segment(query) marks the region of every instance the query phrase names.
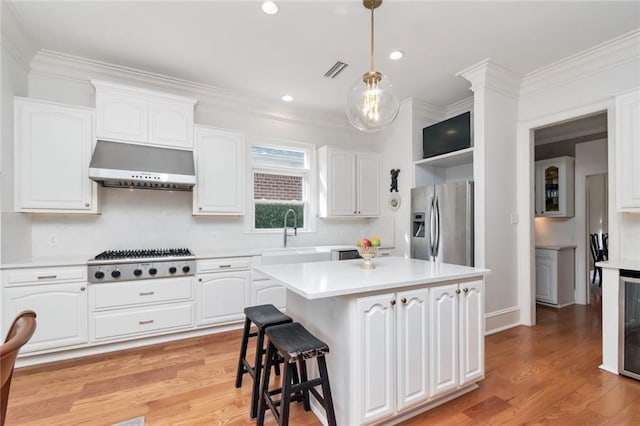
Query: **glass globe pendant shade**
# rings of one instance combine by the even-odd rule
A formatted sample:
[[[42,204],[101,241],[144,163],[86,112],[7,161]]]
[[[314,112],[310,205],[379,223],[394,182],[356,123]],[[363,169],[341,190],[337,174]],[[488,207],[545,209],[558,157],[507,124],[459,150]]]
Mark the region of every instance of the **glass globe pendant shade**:
[[[346,114],[350,123],[359,130],[366,132],[376,132],[386,127],[394,121],[399,111],[399,97],[395,91],[391,82],[388,77],[376,71],[370,71],[356,81],[351,87],[347,96],[345,104]]]

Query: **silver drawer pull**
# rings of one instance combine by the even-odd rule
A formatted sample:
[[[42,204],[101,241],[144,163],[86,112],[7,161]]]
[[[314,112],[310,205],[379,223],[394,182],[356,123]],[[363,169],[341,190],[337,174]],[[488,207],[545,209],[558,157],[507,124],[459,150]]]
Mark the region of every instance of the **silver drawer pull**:
[[[153,295],[154,293],[154,291],[150,291],[146,292],[140,292],[139,295],[142,296],[146,296]]]
[[[219,265],[219,268],[231,268],[232,265],[230,264],[227,264],[223,265]]]
[[[37,276],[37,279],[53,279],[57,278],[57,275],[43,275],[41,276]]]
[[[143,321],[139,321],[139,325],[151,324],[155,321],[153,320],[147,320]]]

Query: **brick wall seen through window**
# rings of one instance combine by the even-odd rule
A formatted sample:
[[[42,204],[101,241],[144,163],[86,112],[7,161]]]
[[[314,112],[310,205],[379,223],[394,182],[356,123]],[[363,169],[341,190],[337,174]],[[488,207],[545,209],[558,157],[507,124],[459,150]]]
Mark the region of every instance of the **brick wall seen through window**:
[[[300,176],[292,176],[276,174],[260,173],[254,173],[254,200],[272,200],[289,201],[294,200],[299,201],[303,201],[303,178]]]

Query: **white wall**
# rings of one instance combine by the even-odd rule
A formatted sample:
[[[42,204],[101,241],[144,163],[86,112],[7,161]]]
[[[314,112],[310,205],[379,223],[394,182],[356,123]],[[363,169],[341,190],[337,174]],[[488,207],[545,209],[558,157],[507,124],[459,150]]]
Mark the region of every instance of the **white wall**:
[[[12,177],[14,168],[13,157],[13,96],[26,96],[28,91],[27,68],[27,63],[31,50],[27,45],[30,41],[16,21],[12,9],[3,1],[1,5],[2,18],[1,49],[0,53],[1,91],[1,113],[0,176],[0,241],[0,260],[5,263],[29,255],[31,248],[31,229],[29,216],[13,212],[13,181]]]

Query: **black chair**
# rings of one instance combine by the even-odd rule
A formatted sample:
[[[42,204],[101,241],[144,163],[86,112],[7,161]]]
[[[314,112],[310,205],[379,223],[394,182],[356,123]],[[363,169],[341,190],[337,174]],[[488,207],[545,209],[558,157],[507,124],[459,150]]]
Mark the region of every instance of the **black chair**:
[[[603,250],[600,248],[598,234],[590,234],[590,245],[592,257],[594,264],[594,273],[592,277],[592,284],[595,284],[597,275],[599,278],[598,285],[601,286],[602,278],[602,267],[595,266],[596,262],[603,261]]]
[[[310,392],[318,402],[325,409],[328,426],[336,426],[336,421],[325,358],[325,354],[329,352],[329,347],[310,333],[300,323],[294,323],[269,327],[265,332],[269,341],[263,374],[258,413],[257,426],[263,426],[266,409],[271,410],[279,426],[288,426],[290,402],[303,400],[305,412],[310,410],[309,395]],[[280,355],[284,362],[283,373],[280,388],[269,390],[270,371],[273,364]],[[306,360],[314,357],[318,363],[319,378],[308,379]],[[281,394],[280,400],[274,400],[271,396]],[[315,388],[321,385],[322,395]],[[299,378],[296,363],[300,371]]]
[[[264,341],[265,331],[268,327],[294,322],[291,318],[283,313],[271,304],[247,307],[244,311],[246,316],[238,364],[235,386],[237,388],[241,387],[244,374],[247,373],[253,378],[253,385],[250,412],[250,417],[255,418],[257,413],[260,385],[261,371],[264,365],[264,356],[266,352],[264,346]],[[246,356],[249,338],[257,337],[254,365],[252,365],[247,361]],[[258,328],[254,334],[250,332],[252,322]],[[280,375],[279,364],[276,362],[274,366],[277,375]]]
[[[602,239],[603,246],[602,248],[604,261],[609,259],[608,252],[608,233],[605,233],[602,235]]]

